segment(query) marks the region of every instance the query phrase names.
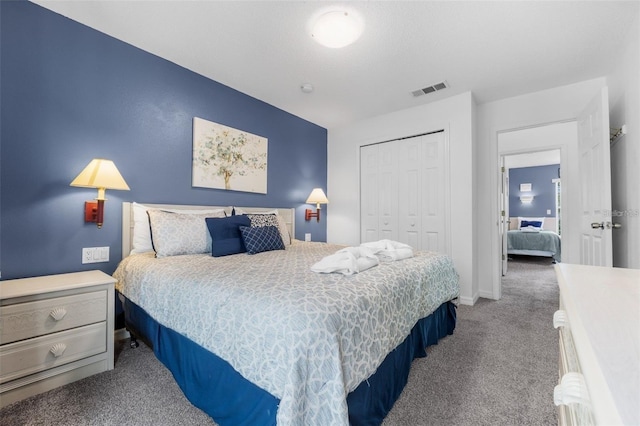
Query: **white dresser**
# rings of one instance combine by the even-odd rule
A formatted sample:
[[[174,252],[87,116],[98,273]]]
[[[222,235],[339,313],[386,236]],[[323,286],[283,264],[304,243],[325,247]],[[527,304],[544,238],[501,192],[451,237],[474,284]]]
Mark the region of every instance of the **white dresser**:
[[[80,272],[4,281],[0,281],[0,407],[25,398],[101,372],[114,369],[114,278],[100,271]]]
[[[640,425],[640,270],[579,265],[559,264],[555,266],[560,292],[560,308],[554,316],[554,326],[559,330],[560,340],[559,384],[554,391],[554,400],[558,408],[559,423],[579,425]]]

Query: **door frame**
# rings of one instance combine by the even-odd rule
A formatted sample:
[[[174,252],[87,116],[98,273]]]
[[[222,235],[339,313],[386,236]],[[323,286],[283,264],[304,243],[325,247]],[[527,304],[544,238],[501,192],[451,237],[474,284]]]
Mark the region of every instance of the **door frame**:
[[[500,176],[500,187],[498,191],[500,200],[499,201],[499,211],[500,219],[499,232],[501,243],[501,248],[500,252],[501,260],[501,276],[507,275],[508,267],[508,255],[506,247],[508,243],[508,231],[510,227],[510,211],[509,198],[510,190],[509,186],[510,182],[509,177],[509,170],[506,166],[506,159],[507,155],[501,155],[499,160]]]
[[[522,154],[553,150],[560,150],[560,165],[563,176],[567,176],[569,171],[577,170],[577,158],[569,154],[577,151],[577,119],[569,119],[509,129],[500,130],[496,132],[496,141],[497,153],[496,164],[500,165],[503,156]],[[507,133],[558,125],[572,123],[575,128],[575,140],[561,143],[542,144],[534,147],[502,148],[500,142],[500,135]],[[493,292],[492,297],[498,301],[502,296],[502,243],[499,228],[492,235],[495,241],[494,246],[499,248],[493,259],[494,264]],[[573,242],[575,234],[573,230],[565,228],[563,232],[562,252],[564,258],[571,258],[574,243]],[[498,214],[496,219],[500,224],[500,186],[496,185],[493,190],[497,192],[495,209]],[[561,223],[567,224],[572,210],[564,207],[561,212]],[[568,201],[570,184],[562,184],[561,189],[561,198]],[[495,171],[499,183],[502,180],[500,166]],[[579,191],[575,188],[574,193]],[[572,141],[574,146],[570,145]]]

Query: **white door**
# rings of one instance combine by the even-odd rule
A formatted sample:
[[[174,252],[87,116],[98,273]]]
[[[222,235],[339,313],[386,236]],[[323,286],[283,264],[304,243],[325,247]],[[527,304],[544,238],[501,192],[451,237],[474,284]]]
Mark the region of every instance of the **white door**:
[[[501,203],[501,224],[500,229],[502,245],[502,276],[506,275],[508,268],[508,255],[507,251],[508,247],[507,235],[510,223],[509,216],[509,179],[508,170],[505,165],[506,164],[505,157],[501,156],[501,187],[500,191]]]
[[[398,156],[397,149],[393,143],[383,143],[378,145],[378,165],[379,169],[378,174],[378,211],[379,219],[378,228],[378,239],[384,239],[397,240],[398,236],[398,204],[397,199],[398,177],[397,166],[398,168]]]
[[[445,233],[446,227],[445,205],[446,207],[445,194],[446,183],[445,172],[445,139],[444,132],[440,132],[423,136],[420,145],[420,156],[422,164],[421,189],[421,201],[420,210],[422,214],[420,249],[448,253],[447,240]]]
[[[608,91],[606,86],[587,106],[578,117],[578,139],[579,169],[581,197],[580,254],[580,263],[588,265],[612,266],[612,234],[611,211],[611,180],[609,134],[609,124]]]
[[[368,242],[380,239],[390,239],[406,243],[419,250],[429,250],[448,253],[447,215],[448,207],[446,193],[448,187],[447,150],[444,132],[424,135],[361,147],[360,151],[361,167],[361,242]]]
[[[379,220],[378,213],[379,209],[378,202],[378,168],[379,145],[362,146],[360,150],[361,176],[360,184],[361,216],[361,242],[368,242],[377,241],[379,238],[378,230]]]
[[[399,156],[399,167],[398,172],[399,176],[398,199],[397,203],[399,206],[398,216],[399,222],[399,241],[409,245],[416,249],[422,247],[420,242],[422,226],[422,206],[423,188],[421,187],[422,177],[422,161],[421,154],[422,136],[394,142],[398,146]]]
[[[447,185],[445,178],[445,143],[444,132],[439,132],[397,141],[400,153],[398,163],[399,180],[398,197],[399,241],[410,245],[416,249],[442,252],[447,253],[446,223],[445,210],[445,189]]]

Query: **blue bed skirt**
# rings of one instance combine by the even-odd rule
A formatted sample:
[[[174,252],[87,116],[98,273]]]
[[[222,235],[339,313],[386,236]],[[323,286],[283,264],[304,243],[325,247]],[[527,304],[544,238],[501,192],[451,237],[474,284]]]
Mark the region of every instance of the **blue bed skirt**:
[[[191,403],[211,416],[220,426],[255,425],[276,425],[276,415],[279,399],[245,379],[225,361],[182,335],[158,323],[142,309],[125,298],[124,303],[126,324],[129,331],[152,347],[156,356],[172,373],[177,383]],[[387,356],[374,375],[360,384],[347,398],[350,424],[355,426],[364,425],[380,425],[406,385],[413,358],[426,357],[426,347],[437,343],[439,339],[453,333],[456,322],[456,312],[454,303],[446,302],[430,315],[418,321],[407,338]]]

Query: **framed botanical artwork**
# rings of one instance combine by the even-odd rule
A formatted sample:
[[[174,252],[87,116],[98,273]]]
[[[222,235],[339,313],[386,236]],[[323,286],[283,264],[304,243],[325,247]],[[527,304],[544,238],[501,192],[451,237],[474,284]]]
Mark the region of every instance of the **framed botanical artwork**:
[[[199,187],[249,192],[267,194],[267,157],[268,139],[263,137],[199,118],[194,116],[193,125],[193,145],[192,186]]]

